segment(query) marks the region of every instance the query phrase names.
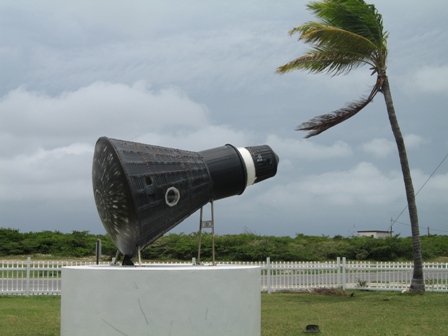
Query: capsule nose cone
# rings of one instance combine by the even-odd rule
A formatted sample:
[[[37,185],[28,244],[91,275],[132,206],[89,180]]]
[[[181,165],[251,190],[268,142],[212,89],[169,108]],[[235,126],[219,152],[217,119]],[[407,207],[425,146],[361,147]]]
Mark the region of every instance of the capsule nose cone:
[[[244,147],[249,151],[250,155],[251,154],[255,170],[255,183],[257,183],[272,177],[276,175],[279,158],[277,154],[267,145],[263,145],[261,146]]]
[[[274,152],[272,153],[274,154],[276,160],[276,164],[278,167],[279,161],[279,156]]]

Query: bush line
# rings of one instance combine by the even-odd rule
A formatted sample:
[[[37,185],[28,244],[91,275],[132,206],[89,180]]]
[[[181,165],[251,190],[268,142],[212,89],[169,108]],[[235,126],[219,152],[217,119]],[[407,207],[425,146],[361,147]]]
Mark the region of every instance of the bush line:
[[[333,237],[325,236],[307,236],[303,234],[298,234],[294,237],[284,236],[261,236],[250,233],[227,235],[215,235],[215,252],[217,261],[261,261],[268,257],[277,261],[316,261],[333,260],[337,257],[344,256],[352,260],[371,260],[382,261],[413,260],[411,237],[401,237],[397,235],[390,237],[377,239],[369,237],[345,237],[338,235]],[[65,257],[83,257],[95,255],[95,248],[97,239],[101,239],[103,256],[115,257],[116,249],[108,235],[91,234],[87,231],[74,231],[70,233],[62,233],[58,231],[47,231],[22,233],[15,229],[0,228],[0,256],[46,254]],[[142,258],[153,260],[188,260],[197,255],[198,243],[198,234],[170,233],[160,238],[142,251]],[[448,257],[448,236],[439,235],[421,236],[423,257],[425,260],[442,257]],[[201,260],[210,260],[212,251],[211,234],[203,234],[202,241]]]

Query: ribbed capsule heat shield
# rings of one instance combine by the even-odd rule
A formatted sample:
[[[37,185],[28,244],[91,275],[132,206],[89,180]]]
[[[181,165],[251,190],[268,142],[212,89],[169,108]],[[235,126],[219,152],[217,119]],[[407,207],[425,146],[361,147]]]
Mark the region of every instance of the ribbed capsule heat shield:
[[[94,154],[92,174],[93,188],[97,209],[102,222],[108,234],[118,249],[125,255],[133,256],[138,248],[142,249],[154,241],[204,205],[210,200],[212,184],[207,168],[202,157],[199,153],[132,142],[113,139],[102,137],[97,141]]]

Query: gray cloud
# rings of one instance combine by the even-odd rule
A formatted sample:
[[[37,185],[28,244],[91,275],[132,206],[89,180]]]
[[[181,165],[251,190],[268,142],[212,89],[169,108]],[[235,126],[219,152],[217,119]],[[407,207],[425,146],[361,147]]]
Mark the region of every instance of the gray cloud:
[[[16,1],[5,1],[0,4],[0,151],[0,226],[23,230],[84,230],[103,232],[91,194],[91,160],[95,141],[102,135],[158,145],[191,150],[200,150],[230,143],[240,147],[268,143],[280,156],[279,172],[275,178],[248,188],[243,195],[216,202],[218,233],[238,233],[248,229],[261,234],[293,235],[298,232],[309,234],[352,234],[354,225],[359,229],[386,229],[406,204],[401,173],[382,95],[357,116],[317,137],[303,140],[304,133],[293,132],[296,125],[314,116],[332,111],[368,93],[375,80],[367,69],[359,69],[347,76],[333,77],[295,73],[279,76],[274,69],[305,51],[306,47],[287,34],[289,29],[311,18],[304,5],[295,1],[233,1],[206,3],[202,1],[135,1],[131,3],[91,2],[64,2],[48,0],[24,4]],[[448,25],[443,15],[448,7],[446,1],[434,0],[430,6],[421,6],[421,2],[408,1],[405,13],[400,3],[378,0],[377,6],[390,33],[388,70],[396,109],[407,146],[416,190],[425,185],[417,197],[421,225],[446,233],[448,173],[446,163],[425,183],[446,154],[447,94],[446,78]],[[195,214],[174,230],[190,232],[197,229],[197,219]],[[394,227],[394,232],[410,235],[409,226]],[[408,221],[405,212],[400,221]]]

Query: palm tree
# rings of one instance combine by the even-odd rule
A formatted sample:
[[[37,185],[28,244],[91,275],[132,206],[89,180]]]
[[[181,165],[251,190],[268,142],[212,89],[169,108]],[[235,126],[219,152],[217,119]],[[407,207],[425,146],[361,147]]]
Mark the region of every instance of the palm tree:
[[[386,74],[386,63],[388,54],[387,45],[388,32],[384,31],[382,18],[373,4],[367,4],[362,0],[324,0],[309,3],[307,7],[319,20],[311,21],[292,29],[289,34],[300,34],[299,39],[313,46],[306,54],[293,60],[277,69],[277,73],[284,73],[298,69],[307,70],[311,73],[326,73],[332,76],[347,73],[356,68],[367,64],[372,71],[372,75],[376,74],[376,82],[369,95],[351,103],[344,107],[331,113],[318,116],[298,126],[297,130],[309,131],[305,138],[317,135],[353,116],[369,104],[378,92],[383,93],[391,127],[397,145],[405,187],[411,224],[413,241],[414,269],[411,290],[415,292],[424,292],[425,288],[423,276],[422,257],[417,210],[413,185],[404,142],[396,116],[391,94],[388,78]]]

